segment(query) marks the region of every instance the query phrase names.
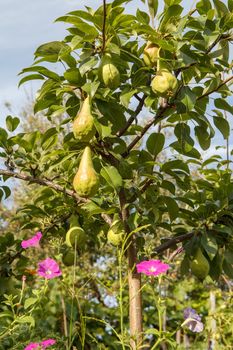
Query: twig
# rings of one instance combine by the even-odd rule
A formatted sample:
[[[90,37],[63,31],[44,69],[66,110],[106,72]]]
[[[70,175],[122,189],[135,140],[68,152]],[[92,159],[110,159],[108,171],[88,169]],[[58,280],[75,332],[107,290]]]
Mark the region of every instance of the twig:
[[[102,53],[104,53],[106,44],[106,21],[107,13],[106,4],[106,0],[103,0],[103,20],[102,35],[102,41],[103,39],[102,48]]]
[[[75,199],[77,203],[88,203],[90,200],[78,196],[75,192],[76,191],[66,189],[62,186],[55,183],[49,180],[42,178],[38,178],[27,175],[26,174],[18,173],[12,171],[0,169],[0,175],[16,178],[25,181],[54,189],[55,191],[60,192]],[[102,213],[101,216],[105,222],[106,221],[109,224],[111,224],[112,220],[107,214]]]
[[[141,111],[143,107],[145,99],[146,99],[146,95],[144,95],[141,99],[140,97],[139,103],[134,113],[128,120],[125,125],[122,129],[118,131],[116,135],[119,137],[122,136],[129,127],[133,122],[139,114]],[[138,99],[136,96],[135,97]]]
[[[215,40],[207,49],[204,53],[205,55],[209,54],[212,50],[224,37],[223,33],[222,35],[221,33]],[[188,69],[193,66],[194,66],[199,63],[198,62],[194,62],[184,67],[181,67],[176,70],[175,71],[175,76],[177,77],[180,73],[180,72]]]
[[[155,249],[155,253],[152,255],[156,255],[163,252],[171,247],[175,246],[176,244],[184,241],[189,239],[194,236],[195,232],[191,232],[175,237],[174,237],[162,244]]]
[[[207,96],[208,96],[213,93],[216,92],[223,86],[233,79],[233,76],[230,77],[226,79],[214,89],[198,97],[197,100],[199,100]]]
[[[167,103],[167,104],[162,107],[159,108],[157,113],[156,113],[155,117],[148,121],[148,122],[144,127],[141,132],[139,136],[138,134],[135,138],[129,145],[126,152],[125,151],[122,155],[123,158],[127,157],[127,156],[132,148],[133,148],[144,135],[151,126],[155,123],[161,120],[161,117],[163,117],[164,112],[171,108],[171,105]]]
[[[79,197],[74,191],[66,189],[60,185],[56,184],[53,182],[49,180],[42,178],[38,178],[24,174],[20,173],[17,173],[12,171],[0,169],[0,175],[16,178],[21,180],[30,182],[31,183],[39,184],[39,185],[48,187],[74,198],[78,203],[86,203],[88,200],[84,198]]]

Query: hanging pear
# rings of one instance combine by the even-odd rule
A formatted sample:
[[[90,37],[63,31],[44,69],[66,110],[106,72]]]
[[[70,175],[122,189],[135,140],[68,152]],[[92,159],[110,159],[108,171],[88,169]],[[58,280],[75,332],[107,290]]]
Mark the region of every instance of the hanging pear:
[[[124,238],[125,232],[122,225],[122,223],[119,219],[117,220],[113,220],[113,222],[107,234],[107,239],[109,244],[110,243],[115,246],[117,246],[121,244]]]
[[[66,234],[66,245],[69,247],[71,247],[79,249],[84,247],[87,237],[85,231],[80,227],[79,223],[78,216],[74,214],[72,214],[72,215],[69,219],[70,227]]]
[[[146,47],[144,48],[143,57],[144,61],[147,66],[151,66],[153,67],[157,65],[157,61],[159,57],[159,55],[160,47],[157,45],[149,41],[148,40]]]
[[[84,150],[77,173],[76,174],[73,181],[73,186],[78,195],[82,197],[90,197],[94,196],[97,191],[99,187],[99,177],[96,173],[94,169],[91,154],[91,150],[89,146],[87,146]]]
[[[93,137],[95,133],[94,119],[91,113],[91,107],[89,95],[84,101],[81,108],[80,112],[77,115],[73,123],[73,131],[75,138],[81,142],[89,142]]]
[[[161,69],[156,75],[153,79],[151,85],[153,92],[160,96],[165,97],[169,97],[173,96],[176,91],[178,86],[178,82],[175,76],[166,69]]]
[[[99,68],[99,78],[105,85],[107,87],[114,90],[120,85],[120,75],[119,71],[113,62],[110,54],[105,54],[102,59]]]
[[[69,229],[66,234],[66,244],[67,246],[75,248],[76,245],[77,249],[83,248],[84,244],[85,246],[86,238],[87,238],[86,235],[85,231],[80,227],[78,226],[74,226]]]
[[[193,260],[190,261],[190,267],[193,274],[197,277],[202,280],[208,275],[210,267],[208,261],[203,254],[200,248],[199,247],[195,255],[194,256]]]

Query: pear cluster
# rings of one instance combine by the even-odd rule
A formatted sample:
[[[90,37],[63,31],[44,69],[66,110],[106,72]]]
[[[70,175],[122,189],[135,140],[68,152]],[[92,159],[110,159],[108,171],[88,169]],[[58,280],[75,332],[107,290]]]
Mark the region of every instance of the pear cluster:
[[[99,177],[95,171],[92,160],[92,156],[90,147],[88,144],[84,149],[79,166],[78,170],[73,180],[73,186],[78,195],[86,198],[94,196],[97,191],[99,187]],[[91,112],[91,107],[90,98],[91,97],[87,96],[83,103],[80,111],[76,117],[73,124],[73,133],[75,138],[81,143],[89,143],[94,136],[96,130],[94,123],[94,118]]]
[[[173,96],[177,90],[178,86],[178,82],[176,77],[166,68],[160,68],[160,47],[156,44],[148,41],[144,50],[143,54],[143,58],[146,65],[150,67],[157,68],[156,74],[151,83],[152,90],[156,95],[161,97],[168,98]]]

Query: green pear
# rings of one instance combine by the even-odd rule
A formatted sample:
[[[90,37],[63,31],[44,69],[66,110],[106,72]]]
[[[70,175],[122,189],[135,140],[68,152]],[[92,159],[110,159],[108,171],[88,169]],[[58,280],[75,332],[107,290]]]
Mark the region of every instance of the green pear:
[[[110,243],[115,246],[117,246],[121,244],[124,238],[125,232],[122,226],[122,224],[120,220],[116,220],[115,222],[114,220],[107,234],[107,239],[109,244]]]
[[[112,55],[106,54],[102,58],[98,73],[99,74],[99,78],[105,85],[107,87],[111,89],[116,89],[120,84],[120,75],[119,71],[112,61],[111,56]]]
[[[77,115],[73,123],[73,131],[75,138],[81,142],[89,142],[93,137],[95,133],[94,119],[91,113],[91,107],[89,95],[84,101],[81,108],[80,112]]]
[[[144,61],[147,66],[151,66],[153,67],[157,65],[157,61],[159,57],[159,55],[160,47],[157,45],[149,41],[148,41],[143,53],[143,57]]]
[[[205,257],[202,252],[200,248],[198,248],[198,249],[194,256],[193,260],[190,261],[190,267],[193,274],[197,277],[202,280],[208,275],[210,268],[208,260]]]
[[[95,171],[92,160],[91,151],[90,147],[88,145],[84,150],[77,173],[76,174],[73,181],[73,186],[78,195],[82,197],[90,197],[94,196],[97,191],[99,187],[99,177]]]
[[[164,97],[168,97],[173,96],[176,91],[178,86],[178,82],[175,76],[166,69],[161,69],[156,75],[153,79],[151,85],[153,92],[160,96]]]
[[[78,226],[74,226],[69,229],[66,234],[66,242],[67,246],[75,248],[75,243],[77,248],[81,248],[85,245],[86,239],[87,238],[86,235],[85,231],[80,227]]]

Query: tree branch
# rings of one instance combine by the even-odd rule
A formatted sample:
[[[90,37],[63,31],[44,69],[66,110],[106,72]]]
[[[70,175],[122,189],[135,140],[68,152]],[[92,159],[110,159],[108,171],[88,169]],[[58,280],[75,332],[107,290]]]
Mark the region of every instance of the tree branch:
[[[102,54],[105,50],[106,42],[106,21],[107,13],[106,4],[106,0],[103,0],[103,20],[102,35],[103,40],[102,47]]]
[[[140,97],[139,103],[134,113],[128,120],[125,125],[122,129],[118,131],[116,135],[119,137],[122,136],[129,127],[133,122],[139,114],[141,111],[143,107],[145,99],[146,99],[146,95],[144,95],[141,99]],[[135,97],[138,99],[136,96]]]
[[[178,243],[182,242],[191,238],[194,236],[195,232],[192,232],[188,233],[178,236],[172,238],[167,241],[159,246],[155,249],[155,253],[152,255],[156,255],[161,253],[170,248],[174,246]]]
[[[32,183],[39,184],[39,185],[48,187],[53,189],[56,191],[60,192],[73,198],[79,203],[84,203],[88,202],[88,200],[84,198],[79,197],[74,191],[66,189],[60,185],[56,184],[53,182],[49,180],[41,178],[38,178],[24,174],[18,173],[12,171],[0,169],[0,175],[6,176],[19,179],[25,181]]]
[[[197,100],[199,100],[207,96],[208,96],[213,93],[216,92],[223,86],[233,79],[233,76],[230,77],[226,79],[214,89],[198,97]]]
[[[223,39],[224,39],[224,35],[222,34],[220,34],[215,40],[207,49],[204,53],[206,55],[208,55],[217,44]],[[177,77],[180,73],[180,72],[188,69],[193,66],[194,66],[199,63],[198,62],[194,62],[184,67],[181,67],[176,70],[175,71],[175,76]]]
[[[129,145],[127,149],[127,151],[122,154],[122,157],[125,158],[127,157],[130,151],[138,142],[144,135],[151,126],[157,122],[159,122],[163,116],[164,112],[168,110],[171,106],[170,104],[166,103],[164,106],[159,108],[155,116],[155,117],[148,121],[148,122],[144,127],[141,132],[139,136],[138,134],[134,139]]]
[[[88,203],[89,201],[88,199],[84,198],[78,196],[75,191],[66,189],[62,186],[55,183],[49,180],[42,178],[38,178],[30,176],[26,174],[17,173],[9,170],[0,169],[0,175],[6,176],[19,179],[25,181],[43,186],[45,186],[53,189],[58,192],[60,192],[66,195],[75,199],[77,203]],[[111,225],[112,221],[111,217],[106,214],[102,213],[101,216],[105,222]]]

